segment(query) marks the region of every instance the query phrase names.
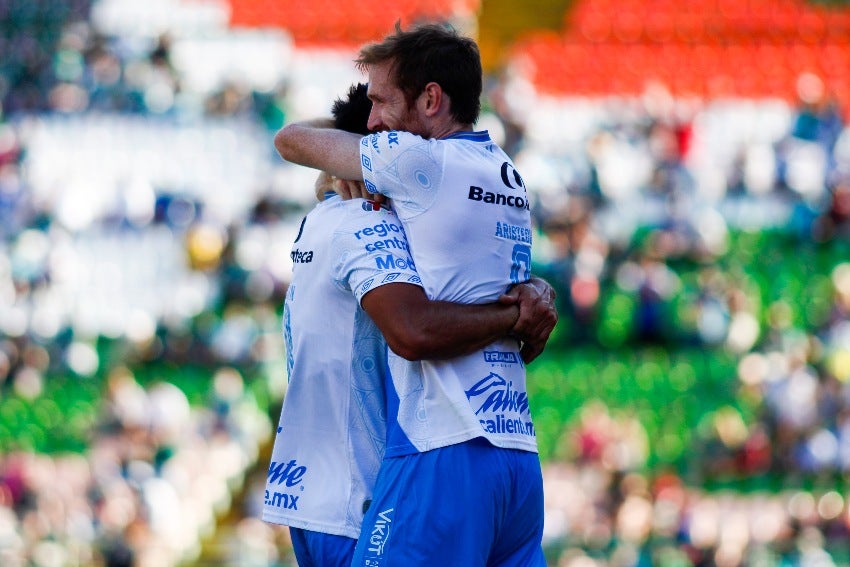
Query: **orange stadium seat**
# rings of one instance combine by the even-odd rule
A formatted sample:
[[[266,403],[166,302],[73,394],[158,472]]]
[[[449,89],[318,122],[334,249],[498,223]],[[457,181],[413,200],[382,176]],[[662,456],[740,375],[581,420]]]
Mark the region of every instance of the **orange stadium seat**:
[[[555,94],[638,94],[648,80],[661,80],[674,94],[710,96],[777,97],[792,100],[796,97],[796,79],[801,72],[817,73],[840,102],[850,100],[850,7],[818,6],[799,0],[689,0],[682,2],[671,0],[579,0],[564,16],[563,43],[550,40],[538,43],[531,49],[531,41],[518,46],[516,50],[530,49],[526,54],[537,63],[533,80],[539,89]]]
[[[297,45],[334,47],[340,45],[355,45],[380,38],[389,31],[397,20],[407,24],[423,19],[450,19],[457,15],[471,14],[478,9],[479,0],[436,0],[432,1],[416,0],[399,0],[393,3],[377,0],[354,0],[342,3],[328,0],[316,0],[306,3],[289,0],[229,0],[231,8],[230,25],[236,27],[278,27],[288,31]]]

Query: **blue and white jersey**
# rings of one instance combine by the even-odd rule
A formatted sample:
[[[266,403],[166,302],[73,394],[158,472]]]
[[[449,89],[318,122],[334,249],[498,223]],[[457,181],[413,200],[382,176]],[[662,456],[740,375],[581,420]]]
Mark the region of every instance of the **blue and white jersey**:
[[[492,303],[513,284],[529,280],[531,259],[531,222],[528,199],[524,184],[509,157],[491,140],[487,132],[462,132],[441,140],[427,140],[407,132],[389,131],[363,137],[360,148],[362,170],[368,190],[388,196],[405,229],[426,294],[432,299],[463,303]],[[422,452],[483,436],[497,446],[537,452],[536,437],[529,410],[525,369],[516,340],[504,338],[473,354],[448,360],[410,362],[390,353],[392,383],[388,390],[388,456]]]
[[[361,199],[345,201],[334,195],[316,206],[304,219],[291,252],[293,275],[284,304],[283,319],[289,381],[268,472],[263,513],[264,521],[330,534],[358,538],[366,502],[370,499],[385,445],[385,383],[387,379],[387,345],[380,332],[358,303],[363,294],[389,282],[419,283],[401,224],[391,210]]]

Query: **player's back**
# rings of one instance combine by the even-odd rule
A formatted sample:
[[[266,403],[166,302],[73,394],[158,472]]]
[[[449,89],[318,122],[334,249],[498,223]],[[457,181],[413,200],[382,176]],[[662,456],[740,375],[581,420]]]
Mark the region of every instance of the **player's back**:
[[[370,189],[392,198],[393,206],[403,224],[426,292],[433,299],[471,303],[493,302],[513,284],[530,278],[531,248],[530,212],[524,184],[508,156],[483,132],[463,132],[442,140],[427,140],[405,132],[385,132],[366,137],[361,145],[364,178]],[[496,446],[536,451],[536,439],[528,405],[524,368],[516,340],[505,338],[471,355],[445,360],[409,362],[390,355],[393,388],[387,393],[392,419],[388,425],[388,455],[398,455],[437,448],[485,435]]]
[[[359,532],[365,502],[369,499],[385,445],[385,393],[386,344],[379,330],[359,305],[359,297],[385,281],[419,280],[411,265],[406,266],[406,241],[395,215],[386,208],[376,208],[364,200],[346,201],[330,196],[306,215],[291,252],[293,275],[284,305],[283,320],[289,381],[268,475],[264,514],[266,521],[356,538]],[[380,233],[394,234],[404,249],[404,255],[392,253],[387,262]]]
[[[512,284],[527,280],[530,274],[531,217],[524,183],[507,155],[491,140],[486,132],[464,132],[443,140],[426,140],[409,134],[392,132],[401,143],[386,145],[396,151],[385,163],[373,160],[380,191],[393,199],[393,206],[404,226],[427,293],[433,299],[471,303],[492,302]]]

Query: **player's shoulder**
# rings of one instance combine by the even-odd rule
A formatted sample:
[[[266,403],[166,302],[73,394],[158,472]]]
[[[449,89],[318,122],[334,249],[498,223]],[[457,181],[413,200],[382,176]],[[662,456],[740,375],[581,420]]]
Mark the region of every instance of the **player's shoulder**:
[[[375,150],[379,150],[385,148],[391,150],[405,148],[418,145],[431,143],[437,140],[426,139],[419,135],[410,132],[398,130],[390,130],[373,133],[364,137],[361,143],[365,146],[370,146]]]

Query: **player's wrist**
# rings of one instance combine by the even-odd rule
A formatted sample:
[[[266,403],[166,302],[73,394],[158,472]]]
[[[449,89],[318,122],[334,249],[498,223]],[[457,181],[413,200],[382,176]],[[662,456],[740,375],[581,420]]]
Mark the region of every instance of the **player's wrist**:
[[[520,340],[520,337],[518,331],[518,326],[520,322],[520,318],[521,312],[518,304],[503,306],[508,315],[507,320],[509,324],[507,333],[508,337]]]

